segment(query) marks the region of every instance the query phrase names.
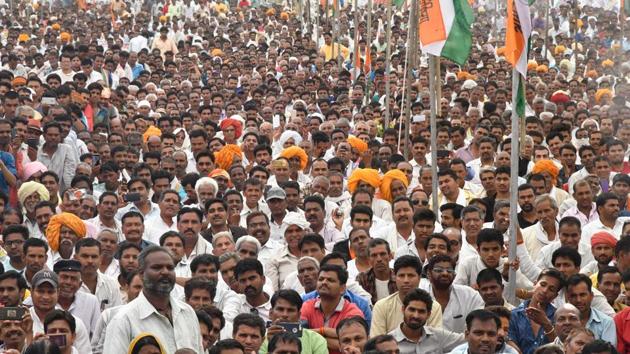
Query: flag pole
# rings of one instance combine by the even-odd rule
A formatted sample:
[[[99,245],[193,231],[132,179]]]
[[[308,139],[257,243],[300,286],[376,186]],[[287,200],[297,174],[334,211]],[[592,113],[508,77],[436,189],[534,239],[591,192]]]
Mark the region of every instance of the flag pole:
[[[339,13],[340,9],[339,2],[341,0],[334,0],[333,7],[334,11],[333,22],[334,36],[334,40],[337,44],[337,48],[336,55],[334,58],[338,66],[340,70],[342,66],[341,55],[341,45],[338,37],[340,28],[339,27]],[[332,53],[335,53],[334,49]]]
[[[332,25],[332,60],[337,61],[338,61],[338,58],[339,54],[337,49],[336,51],[338,44],[337,42],[338,38],[337,37],[338,33],[337,29],[338,29],[337,25],[338,1],[340,0],[333,0],[332,9],[333,13],[331,27]]]
[[[409,151],[410,153],[409,141],[411,114],[411,86],[413,79],[413,73],[416,63],[418,44],[418,40],[417,29],[418,23],[417,19],[418,15],[418,1],[412,1],[409,18],[410,26],[407,34],[408,38],[406,68],[406,79],[405,120],[404,124],[405,130],[404,136],[405,142],[405,147],[404,154],[405,160],[409,160]]]
[[[367,29],[366,52],[365,57],[366,62],[369,54],[367,53],[370,52],[371,54],[372,32],[372,14],[373,0],[368,0],[367,7]],[[370,92],[370,72],[365,72],[366,79],[365,92],[364,96],[368,105],[371,101]],[[364,67],[365,65],[368,63],[364,63]]]
[[[353,1],[354,17],[354,51],[353,60],[355,64],[351,66],[353,66],[354,76],[354,81],[360,74],[360,67],[361,57],[359,43],[360,38],[359,33],[359,17],[358,4],[358,0]]]
[[[510,236],[508,258],[510,264],[516,259],[517,245],[518,211],[517,209],[518,201],[518,181],[519,155],[519,142],[520,118],[517,109],[518,93],[520,82],[520,75],[514,67],[512,73],[512,97],[511,128],[511,168],[510,191],[510,215],[509,232]],[[516,299],[515,293],[516,291],[516,270],[510,266],[507,296],[507,301],[513,303]]]
[[[438,188],[437,167],[437,126],[436,119],[438,106],[437,102],[436,73],[436,62],[438,61],[434,55],[429,54],[429,76],[430,108],[430,119],[431,141],[431,160],[432,182],[432,190],[431,194],[433,210],[437,216],[439,208],[437,192]]]
[[[386,57],[385,70],[386,98],[385,103],[386,107],[384,121],[383,129],[385,130],[389,127],[390,119],[391,88],[390,85],[391,61],[391,40],[392,18],[392,0],[387,0],[387,10],[386,14],[387,18],[386,37]]]
[[[548,40],[548,35],[550,12],[550,1],[547,2],[545,2],[545,18],[543,40],[544,38],[544,51],[542,57],[547,60]]]

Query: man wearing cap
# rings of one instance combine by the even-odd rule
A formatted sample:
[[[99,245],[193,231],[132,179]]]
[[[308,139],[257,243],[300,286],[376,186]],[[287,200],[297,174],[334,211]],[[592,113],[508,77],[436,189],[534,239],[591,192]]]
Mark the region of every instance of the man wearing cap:
[[[309,227],[309,224],[304,217],[296,213],[293,213],[286,216],[283,221],[288,227],[285,229],[284,238],[286,245],[283,250],[280,251],[278,256],[273,258],[266,266],[266,276],[271,279],[275,292],[279,289],[284,282],[288,275],[295,271],[299,259],[301,254],[299,246],[299,242],[303,237]]]
[[[269,208],[271,217],[269,221],[270,234],[274,240],[283,241],[283,237],[288,226],[284,221],[289,215],[298,214],[298,213],[289,211],[287,208],[286,193],[281,187],[273,187],[266,193],[266,201]]]
[[[80,319],[86,326],[91,337],[100,316],[100,304],[98,298],[94,295],[79,290],[82,284],[81,275],[81,263],[73,259],[68,260],[61,260],[56,263],[53,268],[58,277],[59,288],[58,291],[58,306],[62,309],[68,311],[74,316]]]
[[[62,308],[58,305],[59,289],[59,280],[57,274],[47,269],[43,269],[34,275],[31,282],[32,286],[31,299],[32,305],[29,309],[30,315],[33,321],[32,331],[34,335],[40,333],[44,333],[44,318],[53,310]],[[73,347],[81,354],[85,353],[90,354],[92,353],[89,336],[86,326],[82,320],[73,315],[76,322],[76,335]]]

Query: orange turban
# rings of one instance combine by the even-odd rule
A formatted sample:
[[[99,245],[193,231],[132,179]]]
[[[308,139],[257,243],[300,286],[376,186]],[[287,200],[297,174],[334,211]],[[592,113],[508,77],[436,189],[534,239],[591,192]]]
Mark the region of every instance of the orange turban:
[[[589,70],[586,74],[586,76],[592,79],[596,79],[598,76],[598,72],[595,70]]]
[[[381,178],[377,170],[373,169],[364,169],[358,168],[353,171],[348,180],[347,186],[350,193],[354,193],[360,180],[371,185],[374,189],[378,189],[381,184]]]
[[[612,95],[612,91],[609,89],[600,89],[596,91],[595,98],[597,104],[599,104],[601,103],[601,99],[605,96],[609,96],[611,99]]]
[[[160,129],[154,126],[149,126],[147,130],[144,132],[143,137],[143,141],[146,143],[151,136],[156,136],[160,137],[161,135],[162,134]]]
[[[209,173],[209,177],[212,178],[219,177],[223,177],[227,179],[228,181],[228,186],[232,187],[231,180],[229,174],[226,170],[222,169],[214,169]]]
[[[289,19],[289,14],[285,12],[281,12],[280,17],[280,19],[284,21],[288,21]]]
[[[468,77],[471,75],[468,72],[464,71],[459,71],[456,75],[458,80],[462,81],[468,79]]]
[[[498,48],[497,48],[496,52],[497,56],[504,56],[505,52],[505,47],[500,47]]]
[[[527,66],[527,70],[530,71],[535,71],[537,69],[538,65],[536,61],[534,60],[529,60]]]
[[[290,147],[285,149],[280,153],[280,157],[283,157],[289,160],[294,157],[298,157],[300,160],[300,169],[303,170],[305,169],[308,163],[308,157],[305,151],[301,148],[297,146],[292,146]]]
[[[349,136],[347,140],[347,141],[351,146],[351,147],[355,149],[361,154],[365,153],[368,149],[368,144],[362,140],[354,136]]]
[[[242,151],[238,145],[231,144],[227,144],[218,151],[214,153],[215,158],[215,162],[220,169],[227,170],[232,166],[234,160],[234,156],[236,155],[242,158]]]
[[[612,60],[608,59],[607,59],[602,62],[602,67],[607,68],[612,68],[614,66],[614,62]]]
[[[220,126],[221,130],[225,130],[228,126],[233,126],[235,130],[235,139],[241,138],[240,137],[242,133],[242,126],[241,122],[235,119],[229,118],[227,118],[220,122]]]
[[[51,26],[53,30],[57,31],[61,29],[61,28],[60,24],[56,23]]]
[[[604,231],[600,231],[595,233],[594,233],[591,238],[591,246],[594,247],[599,244],[605,244],[610,246],[614,248],[615,247],[617,243],[617,239],[612,235],[608,232]]]
[[[558,174],[559,176],[559,170],[553,161],[546,159],[537,161],[532,169],[532,173],[536,174],[546,172],[550,174],[552,178],[553,185],[556,185]]]
[[[70,33],[66,32],[62,32],[60,35],[60,37],[61,41],[65,42],[69,42],[72,38],[72,35]]]
[[[393,199],[391,192],[391,185],[394,180],[398,180],[402,182],[405,187],[408,187],[409,183],[406,175],[401,170],[397,169],[393,169],[388,171],[383,177],[382,182],[380,188],[381,198],[391,203]]]
[[[62,212],[63,213],[52,216],[49,221],[46,231],[46,237],[51,250],[58,251],[60,242],[61,227],[64,226],[72,230],[77,236],[80,239],[85,237],[87,230],[84,222],[77,216],[71,213]]]
[[[536,69],[537,72],[540,73],[547,73],[548,71],[548,67],[545,65],[538,65]]]
[[[18,76],[13,79],[12,84],[14,87],[19,86],[27,85],[26,84],[27,82],[25,78],[21,76]]]

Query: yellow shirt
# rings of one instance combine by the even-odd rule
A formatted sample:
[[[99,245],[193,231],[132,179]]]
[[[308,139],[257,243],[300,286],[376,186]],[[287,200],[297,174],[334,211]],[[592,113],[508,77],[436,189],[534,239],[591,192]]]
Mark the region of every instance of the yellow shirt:
[[[333,57],[333,46],[324,44],[320,50],[320,54],[324,55],[326,61],[329,61],[336,58]],[[335,56],[338,56],[340,52],[345,61],[346,60],[348,59],[350,52],[348,48],[344,46],[337,43],[335,45]]]
[[[397,292],[389,296],[378,301],[374,306],[372,313],[372,318],[370,332],[370,337],[386,334],[396,329],[403,322],[402,301],[400,300],[399,293]],[[441,306],[437,301],[433,301],[431,313],[426,324],[428,326],[440,328],[442,327],[442,310]]]

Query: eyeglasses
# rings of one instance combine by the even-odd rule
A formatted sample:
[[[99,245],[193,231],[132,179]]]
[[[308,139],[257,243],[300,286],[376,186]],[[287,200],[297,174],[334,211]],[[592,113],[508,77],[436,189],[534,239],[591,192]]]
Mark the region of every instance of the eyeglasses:
[[[12,241],[6,241],[5,244],[7,247],[18,246],[23,244],[24,242],[24,240],[16,240]]]
[[[429,202],[428,200],[412,200],[413,205],[417,205],[420,204],[426,206],[430,203]]]
[[[454,274],[454,269],[448,268],[435,267],[433,270],[433,272],[440,274],[443,273]]]

